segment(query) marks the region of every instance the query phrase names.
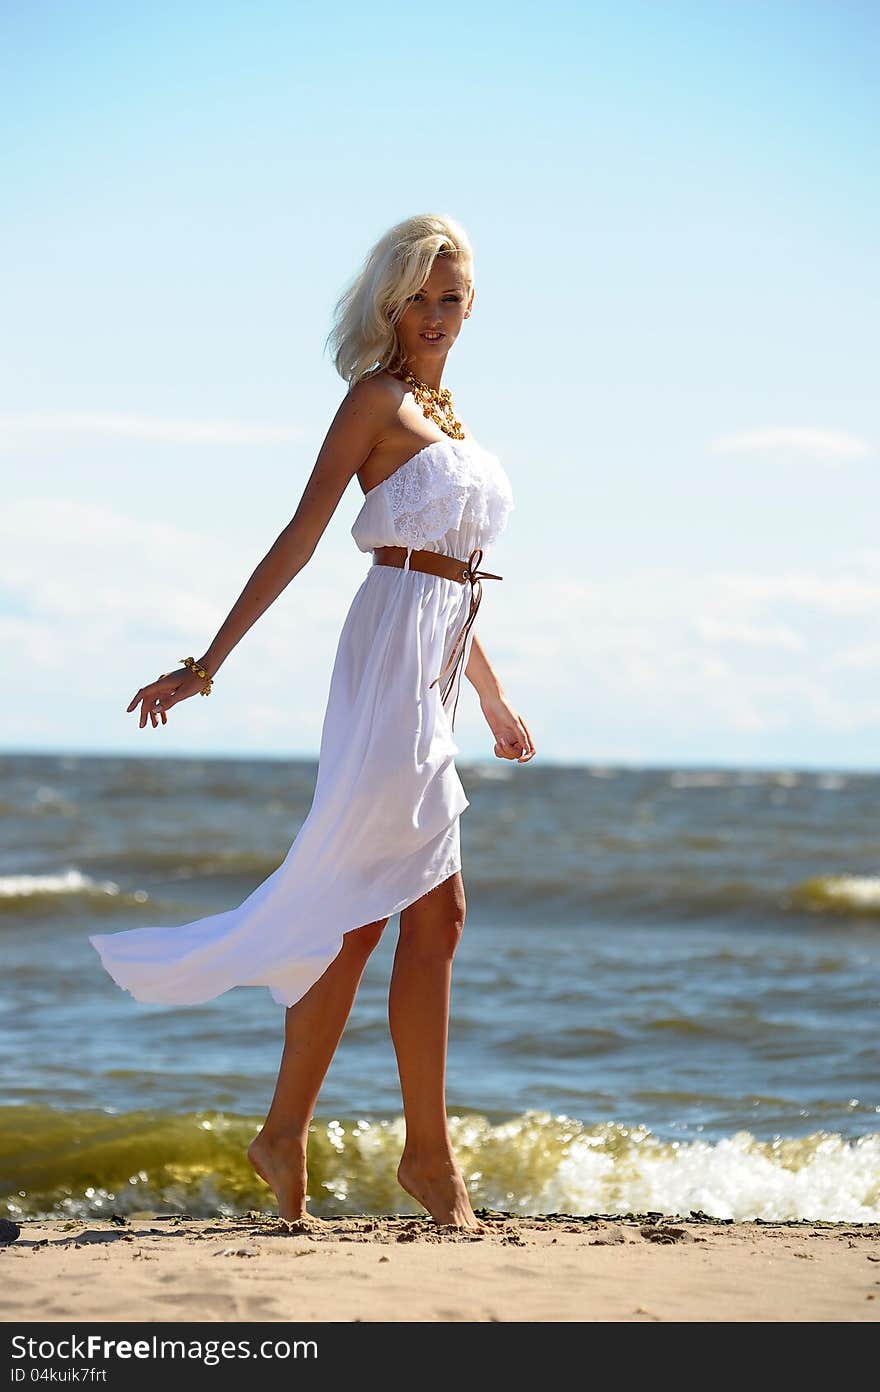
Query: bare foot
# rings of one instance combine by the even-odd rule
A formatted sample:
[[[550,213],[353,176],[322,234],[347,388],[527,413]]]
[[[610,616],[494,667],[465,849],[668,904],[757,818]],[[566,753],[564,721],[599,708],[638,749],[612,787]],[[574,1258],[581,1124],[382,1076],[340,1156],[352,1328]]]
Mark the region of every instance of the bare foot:
[[[419,1163],[404,1154],[398,1167],[397,1178],[402,1188],[421,1204],[438,1224],[457,1227],[486,1233],[487,1227],[477,1219],[473,1211],[464,1181],[455,1159],[451,1156],[443,1156],[424,1163]]]
[[[251,1142],[247,1150],[247,1158],[257,1173],[273,1191],[277,1200],[279,1217],[287,1221],[318,1224],[322,1221],[307,1213],[307,1181],[306,1154],[301,1142],[295,1138],[270,1138],[261,1133]]]
[[[290,1236],[309,1235],[318,1232],[325,1233],[331,1230],[326,1220],[315,1215],[307,1214],[297,1219],[278,1219],[284,1226],[284,1231]]]

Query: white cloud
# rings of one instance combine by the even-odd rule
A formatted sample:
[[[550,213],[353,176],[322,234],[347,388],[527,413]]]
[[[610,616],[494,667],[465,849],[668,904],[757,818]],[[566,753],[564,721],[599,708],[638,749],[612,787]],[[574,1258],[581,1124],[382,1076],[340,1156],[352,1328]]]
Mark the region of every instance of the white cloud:
[[[800,650],[805,646],[803,637],[785,625],[761,626],[745,622],[737,622],[706,616],[695,620],[694,628],[704,640],[711,643],[741,643],[761,647],[777,647],[792,651]]]
[[[242,444],[253,445],[301,442],[314,436],[313,429],[289,425],[270,425],[228,420],[203,420],[169,419],[133,414],[98,412],[40,412],[36,413],[0,413],[0,448],[9,449],[50,439],[54,445],[59,437],[73,438],[85,435],[187,444]]]
[[[47,716],[57,735],[74,745],[110,747],[127,742],[136,717],[124,709],[137,690],[189,654],[202,655],[260,559],[233,538],[218,539],[173,525],[140,520],[107,507],[70,500],[25,499],[10,503],[0,514],[0,641],[21,679],[0,689],[0,727],[10,736],[22,711]],[[326,533],[312,561],[249,632],[222,666],[211,698],[188,702],[171,714],[167,730],[188,747],[317,747],[338,631],[367,563],[359,552],[341,554],[342,538]]]
[[[866,569],[880,572],[880,549],[874,548],[860,548],[852,553],[851,562]]]
[[[834,656],[829,662],[829,667],[856,670],[869,670],[873,668],[880,669],[880,643],[875,642],[849,648]]]
[[[64,657],[58,643],[58,636],[54,624],[41,619],[0,614],[0,648],[7,654],[14,654],[16,660],[46,671],[60,671],[64,665]]]
[[[486,585],[478,629],[491,661],[547,757],[580,757],[615,750],[719,749],[801,736],[817,748],[816,731],[846,735],[880,728],[876,675],[880,649],[866,632],[865,617],[880,607],[880,580],[869,555],[857,560],[783,574],[694,573],[672,566],[644,567],[594,581],[543,577],[540,568],[508,591]],[[46,728],[71,747],[127,748],[142,735],[124,708],[139,686],[207,646],[259,559],[236,535],[218,536],[76,500],[31,498],[10,503],[0,515],[0,642],[21,678],[0,688],[0,724],[9,738]],[[181,705],[160,737],[168,749],[264,751],[317,748],[339,631],[368,561],[353,549],[345,519],[336,517],[308,567],[245,638],[219,672],[213,696]],[[457,725],[464,755],[485,756],[487,735],[474,693],[465,682]]]
[[[817,572],[791,572],[780,575],[744,575],[732,573],[721,574],[715,577],[717,583],[733,596],[763,604],[776,601],[787,602],[813,609],[841,615],[876,614],[880,608],[880,583],[873,579],[866,579],[858,574],[821,574]]]
[[[807,428],[771,427],[762,429],[734,433],[716,438],[710,445],[711,452],[746,454],[753,453],[795,456],[808,456],[821,461],[833,463],[843,459],[869,458],[876,450],[865,440],[845,432],[826,431]]]
[[[839,692],[817,686],[804,693],[808,712],[811,718],[820,728],[839,733],[851,733],[870,728],[876,730],[880,725],[880,699],[851,693],[845,689]]]
[[[542,736],[569,748],[579,730],[585,750],[595,749],[593,731],[636,730],[654,750],[675,739],[684,747],[707,739],[717,746],[725,736],[786,736],[808,731],[814,748],[816,728],[838,733],[878,730],[878,705],[870,675],[876,648],[863,640],[865,616],[880,607],[880,587],[867,557],[863,565],[829,562],[828,574],[819,569],[786,574],[693,574],[671,567],[649,567],[595,583],[558,584],[537,576],[487,609],[481,630],[493,665],[502,673],[506,688]],[[797,623],[790,622],[791,605],[796,604]]]

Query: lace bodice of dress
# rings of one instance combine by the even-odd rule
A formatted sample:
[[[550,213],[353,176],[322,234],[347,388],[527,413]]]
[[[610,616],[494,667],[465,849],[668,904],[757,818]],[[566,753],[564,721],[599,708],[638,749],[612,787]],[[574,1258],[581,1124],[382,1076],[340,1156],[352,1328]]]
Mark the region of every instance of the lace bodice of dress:
[[[446,549],[461,550],[462,545],[488,547],[502,534],[514,504],[510,482],[497,457],[472,441],[460,441],[449,438],[429,443],[368,493],[351,533],[363,551],[377,545],[396,544],[419,549]]]

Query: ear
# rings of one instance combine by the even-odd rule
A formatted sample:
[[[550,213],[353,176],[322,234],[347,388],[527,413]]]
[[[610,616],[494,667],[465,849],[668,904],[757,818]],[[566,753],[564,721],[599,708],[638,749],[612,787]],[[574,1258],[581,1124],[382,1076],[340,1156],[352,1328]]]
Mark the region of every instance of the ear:
[[[464,317],[469,317],[471,313],[474,299],[475,286],[474,288],[472,285],[469,297],[467,309]]]

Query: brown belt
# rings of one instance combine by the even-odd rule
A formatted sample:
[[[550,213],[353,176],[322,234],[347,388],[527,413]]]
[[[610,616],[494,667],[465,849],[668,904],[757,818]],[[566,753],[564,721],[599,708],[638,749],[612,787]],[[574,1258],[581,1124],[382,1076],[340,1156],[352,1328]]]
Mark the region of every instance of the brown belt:
[[[478,569],[483,555],[482,548],[473,548],[467,561],[425,549],[409,549],[404,546],[381,546],[373,549],[373,564],[383,564],[403,568],[409,554],[409,569],[441,576],[463,584],[470,581],[471,591],[468,615],[456,639],[445,667],[430,683],[429,688],[446,678],[445,686],[441,690],[441,700],[445,703],[458,676],[458,687],[451,721],[453,730],[460,689],[460,668],[464,657],[467,635],[476,617],[482,598],[482,580],[488,578],[502,579],[503,577]]]

